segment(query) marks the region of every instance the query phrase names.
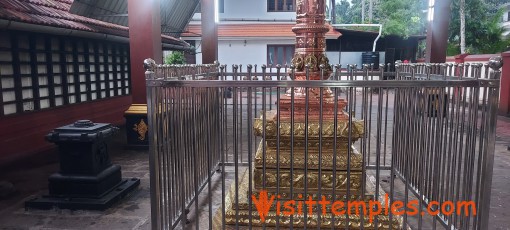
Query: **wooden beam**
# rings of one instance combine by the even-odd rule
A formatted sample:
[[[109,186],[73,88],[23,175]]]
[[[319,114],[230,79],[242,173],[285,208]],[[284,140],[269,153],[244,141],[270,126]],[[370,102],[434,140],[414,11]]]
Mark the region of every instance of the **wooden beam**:
[[[202,64],[210,64],[215,62],[218,58],[218,38],[217,25],[215,19],[215,0],[201,0],[201,16],[202,38]]]
[[[162,49],[161,32],[160,0],[146,0],[142,1],[138,0],[128,0],[128,20],[129,28],[130,50],[131,80],[132,95],[134,104],[146,104],[146,88],[143,61],[147,58],[152,58],[158,63],[162,63],[163,59]]]
[[[433,63],[444,63],[446,60],[446,56],[448,36],[448,30],[450,18],[451,10],[451,4],[452,0],[435,0],[433,20],[428,23],[426,44],[427,42],[426,52],[425,54],[426,62]]]

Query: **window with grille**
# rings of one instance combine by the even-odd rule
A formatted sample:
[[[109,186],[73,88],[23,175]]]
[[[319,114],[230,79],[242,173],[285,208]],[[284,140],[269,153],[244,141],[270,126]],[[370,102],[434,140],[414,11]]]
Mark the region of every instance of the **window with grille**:
[[[130,94],[129,61],[129,48],[128,44],[115,43],[97,40],[75,38],[71,37],[9,31],[0,31],[0,116],[17,114],[71,104]]]
[[[295,11],[295,0],[267,0],[267,11],[270,12],[291,12]]]
[[[289,65],[291,64],[291,61],[294,54],[295,46],[293,45],[268,45],[267,48],[267,64],[270,65],[275,65],[279,64],[283,66],[286,64]]]

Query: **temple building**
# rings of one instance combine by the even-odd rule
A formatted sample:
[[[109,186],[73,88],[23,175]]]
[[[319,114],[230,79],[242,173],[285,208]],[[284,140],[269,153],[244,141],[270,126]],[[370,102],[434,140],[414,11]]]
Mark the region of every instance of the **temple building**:
[[[73,9],[79,13],[90,12],[86,6],[94,6],[93,3],[106,4],[102,1],[49,0],[47,1],[8,0],[0,2],[0,126],[2,130],[0,134],[1,141],[0,165],[52,149],[52,144],[45,141],[43,137],[53,128],[85,118],[99,122],[107,122],[122,126],[125,122],[123,115],[132,102],[131,93],[132,89],[131,78],[129,34],[127,24],[127,1],[113,1],[108,5],[96,5],[101,11],[96,11],[95,17],[101,20],[72,13]],[[189,44],[180,39],[173,37],[179,35],[167,33],[161,35],[162,49],[171,50],[182,50],[189,49]],[[115,16],[109,8],[120,11]],[[172,7],[163,5],[163,11]],[[30,145],[24,144],[30,139]]]

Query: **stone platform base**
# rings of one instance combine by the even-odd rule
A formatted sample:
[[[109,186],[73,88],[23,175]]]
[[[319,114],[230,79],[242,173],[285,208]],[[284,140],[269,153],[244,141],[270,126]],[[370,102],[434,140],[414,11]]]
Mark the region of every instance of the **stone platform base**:
[[[128,194],[137,187],[140,183],[140,179],[136,178],[132,178],[130,179],[124,179],[118,184],[114,187],[108,192],[102,196],[97,198],[85,197],[52,196],[44,196],[39,198],[35,198],[26,202],[25,203],[25,208],[44,209],[46,210],[54,208],[77,210],[103,210],[107,209],[120,200]]]
[[[302,228],[305,224],[305,219],[304,215],[293,215],[291,220],[290,216],[283,215],[277,216],[274,206],[275,202],[271,208],[264,222],[261,221],[260,216],[255,206],[252,201],[252,207],[250,212],[249,196],[248,198],[249,180],[247,169],[243,175],[238,187],[238,203],[236,206],[235,193],[236,184],[232,184],[229,192],[225,198],[226,209],[225,212],[225,219],[223,220],[222,209],[217,210],[214,217],[212,229],[222,229],[222,225],[224,220],[226,229],[237,229],[236,224],[240,226],[250,226],[250,218],[253,229],[262,229],[265,225],[265,229],[275,229],[288,228],[292,225],[293,228]],[[376,229],[375,221],[370,223],[368,215],[364,216],[362,221],[361,215],[349,215],[348,221],[346,215],[332,216],[328,209],[328,214],[320,216],[320,222],[316,210],[313,215],[307,215],[306,226],[312,228],[317,228],[319,224],[321,228],[327,229],[331,229],[333,224],[335,229],[344,229],[347,227],[350,229],[361,229],[363,224],[363,229]],[[393,229],[402,229],[402,218],[394,215],[391,221],[387,215],[377,215],[377,220],[378,229],[390,229],[390,223]],[[375,192],[374,178],[367,175],[366,199],[374,196]],[[380,203],[384,206],[384,200],[385,194],[381,187],[379,190]],[[303,204],[303,213],[309,210]],[[282,199],[282,205],[281,210],[284,211]],[[238,208],[236,216],[236,207]]]

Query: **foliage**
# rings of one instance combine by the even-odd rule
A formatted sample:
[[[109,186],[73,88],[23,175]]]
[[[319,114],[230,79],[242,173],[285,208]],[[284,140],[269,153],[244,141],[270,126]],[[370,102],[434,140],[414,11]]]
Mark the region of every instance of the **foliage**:
[[[497,13],[500,6],[502,5],[510,2],[510,0],[485,0],[486,5],[487,4],[489,12],[492,14],[493,14]]]
[[[482,53],[494,53],[501,52],[508,48],[510,44],[509,40],[501,37],[503,29],[499,24],[501,20],[503,12],[497,10],[502,4],[510,2],[509,0],[465,0],[466,36],[466,52],[471,54]],[[374,0],[373,17],[372,23],[376,23],[383,24],[383,35],[395,35],[406,38],[412,35],[425,35],[427,19],[426,11],[428,7],[428,0]],[[347,24],[368,23],[368,14],[365,18],[365,22],[361,22],[362,0],[337,0],[335,11],[337,23]],[[452,5],[451,18],[449,30],[449,36],[448,55],[460,54],[460,27],[459,4],[460,0],[452,0]],[[348,29],[368,31],[374,31],[373,28],[364,27],[356,28],[349,27]]]
[[[510,39],[501,37],[504,31],[504,27],[501,27],[499,23],[503,15],[504,11],[500,10],[487,22],[486,26],[486,30],[482,37],[477,38],[478,44],[478,53],[486,53],[488,54],[497,53],[507,50],[510,45]]]
[[[186,59],[185,61],[184,53],[180,51],[173,51],[172,53],[167,55],[165,58],[164,63],[167,64],[186,64]]]
[[[351,6],[349,2],[345,0],[341,0],[341,1],[336,3],[335,9],[336,23],[343,24],[349,24],[354,23],[353,21],[355,20],[352,16],[350,12],[352,10]]]
[[[510,44],[508,39],[502,38],[503,28],[499,25],[504,11],[500,10],[495,13],[491,13],[488,8],[492,5],[487,4],[482,0],[466,0],[465,10],[466,18],[466,53],[474,54],[483,53],[496,53],[504,51]],[[461,53],[459,45],[460,41],[459,37],[460,29],[459,0],[454,0],[452,4],[452,11],[449,29],[449,44],[448,55],[453,55]]]
[[[425,16],[423,13],[422,4],[417,4],[415,0],[380,0],[380,6],[376,9],[379,22],[383,24],[383,34],[388,35],[395,35],[406,38],[412,35],[424,34],[423,33],[425,26]]]
[[[425,26],[425,19],[423,13],[424,4],[418,3],[417,5],[416,0],[379,0],[374,2],[373,12],[374,12],[372,23],[378,23],[383,24],[383,35],[395,35],[406,38],[412,35],[416,35],[423,34]],[[350,3],[346,0],[342,0],[336,3],[335,11],[337,20],[337,23],[347,24],[368,23],[368,14],[365,18],[365,22],[362,22],[361,12],[362,12],[361,0],[351,0]]]
[[[351,0],[349,4],[349,0],[341,0],[336,2],[335,11],[336,19],[336,23],[343,24],[356,24],[361,23],[361,0]]]

